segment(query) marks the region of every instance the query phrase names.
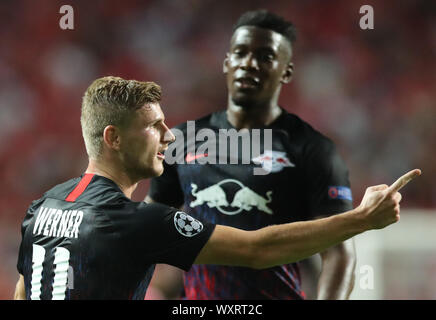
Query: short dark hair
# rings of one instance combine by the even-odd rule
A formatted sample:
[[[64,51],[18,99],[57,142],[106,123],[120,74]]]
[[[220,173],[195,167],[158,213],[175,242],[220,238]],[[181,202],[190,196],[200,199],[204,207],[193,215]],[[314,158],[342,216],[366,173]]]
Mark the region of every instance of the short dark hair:
[[[144,82],[133,80],[126,80],[119,77],[109,76],[97,79],[88,87],[83,97],[82,104],[81,122],[83,135],[87,152],[90,158],[95,159],[99,157],[103,143],[103,134],[105,127],[109,125],[122,126],[133,112],[143,106],[144,104],[157,103],[161,100],[161,90],[160,86],[153,82]]]
[[[257,27],[271,30],[276,32],[284,36],[292,45],[296,40],[296,29],[292,22],[288,21],[281,17],[277,15],[266,10],[258,10],[254,11],[247,11],[241,15],[236,23],[233,27],[233,34],[237,28],[244,26],[253,26]]]

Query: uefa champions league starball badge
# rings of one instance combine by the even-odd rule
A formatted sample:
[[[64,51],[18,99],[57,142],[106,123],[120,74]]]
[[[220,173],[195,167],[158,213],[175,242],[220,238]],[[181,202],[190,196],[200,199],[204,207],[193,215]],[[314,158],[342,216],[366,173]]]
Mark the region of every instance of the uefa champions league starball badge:
[[[175,226],[178,232],[184,236],[189,237],[195,236],[203,230],[203,224],[199,221],[190,216],[183,212],[179,211],[174,215],[174,220]]]

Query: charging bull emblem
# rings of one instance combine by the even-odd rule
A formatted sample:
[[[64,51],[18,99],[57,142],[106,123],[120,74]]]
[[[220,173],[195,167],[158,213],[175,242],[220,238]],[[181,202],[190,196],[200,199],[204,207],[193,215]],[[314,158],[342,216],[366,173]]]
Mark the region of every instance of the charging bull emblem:
[[[234,215],[240,213],[242,210],[249,211],[255,208],[260,211],[264,212],[268,214],[273,214],[273,211],[266,205],[272,201],[272,191],[268,191],[265,198],[251,189],[245,186],[239,181],[232,179],[225,179],[214,185],[208,187],[202,190],[197,191],[198,187],[195,183],[190,184],[192,188],[191,193],[196,199],[190,203],[190,207],[195,207],[206,203],[211,208],[216,208],[222,213],[228,215]],[[227,200],[227,196],[225,190],[222,186],[229,183],[237,184],[240,188],[234,195],[233,199],[230,204]],[[237,209],[228,209],[232,207]]]
[[[257,209],[266,213],[271,214],[273,213],[267,206],[268,203],[271,202],[271,197],[272,191],[268,191],[266,195],[267,195],[268,199],[266,199],[247,187],[244,187],[235,194],[234,199],[231,204],[232,207],[239,207],[246,211],[250,211],[253,207],[257,207]]]
[[[192,192],[191,190],[192,195],[196,197],[196,200],[190,203],[191,208],[205,203],[211,208],[219,206],[228,206],[228,203],[226,199],[226,195],[222,188],[218,185],[214,185],[206,188],[197,192],[197,185],[191,182]]]

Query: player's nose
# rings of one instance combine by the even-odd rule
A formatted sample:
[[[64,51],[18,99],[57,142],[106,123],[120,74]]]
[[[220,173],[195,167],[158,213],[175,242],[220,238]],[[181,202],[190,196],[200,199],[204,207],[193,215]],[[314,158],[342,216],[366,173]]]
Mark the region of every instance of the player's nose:
[[[174,142],[176,139],[174,135],[171,131],[167,126],[166,124],[163,124],[164,129],[164,133],[162,137],[163,137],[163,142],[168,143]]]
[[[244,70],[248,70],[253,69],[258,70],[259,66],[258,67],[258,62],[256,58],[253,53],[248,53],[241,59],[239,67]]]

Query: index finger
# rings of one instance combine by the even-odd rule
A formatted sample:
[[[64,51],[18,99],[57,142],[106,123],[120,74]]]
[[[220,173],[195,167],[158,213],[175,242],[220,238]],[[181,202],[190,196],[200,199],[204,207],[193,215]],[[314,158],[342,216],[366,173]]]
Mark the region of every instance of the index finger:
[[[408,172],[399,178],[387,189],[385,190],[389,193],[393,193],[397,192],[413,179],[422,174],[420,169],[415,169]]]

